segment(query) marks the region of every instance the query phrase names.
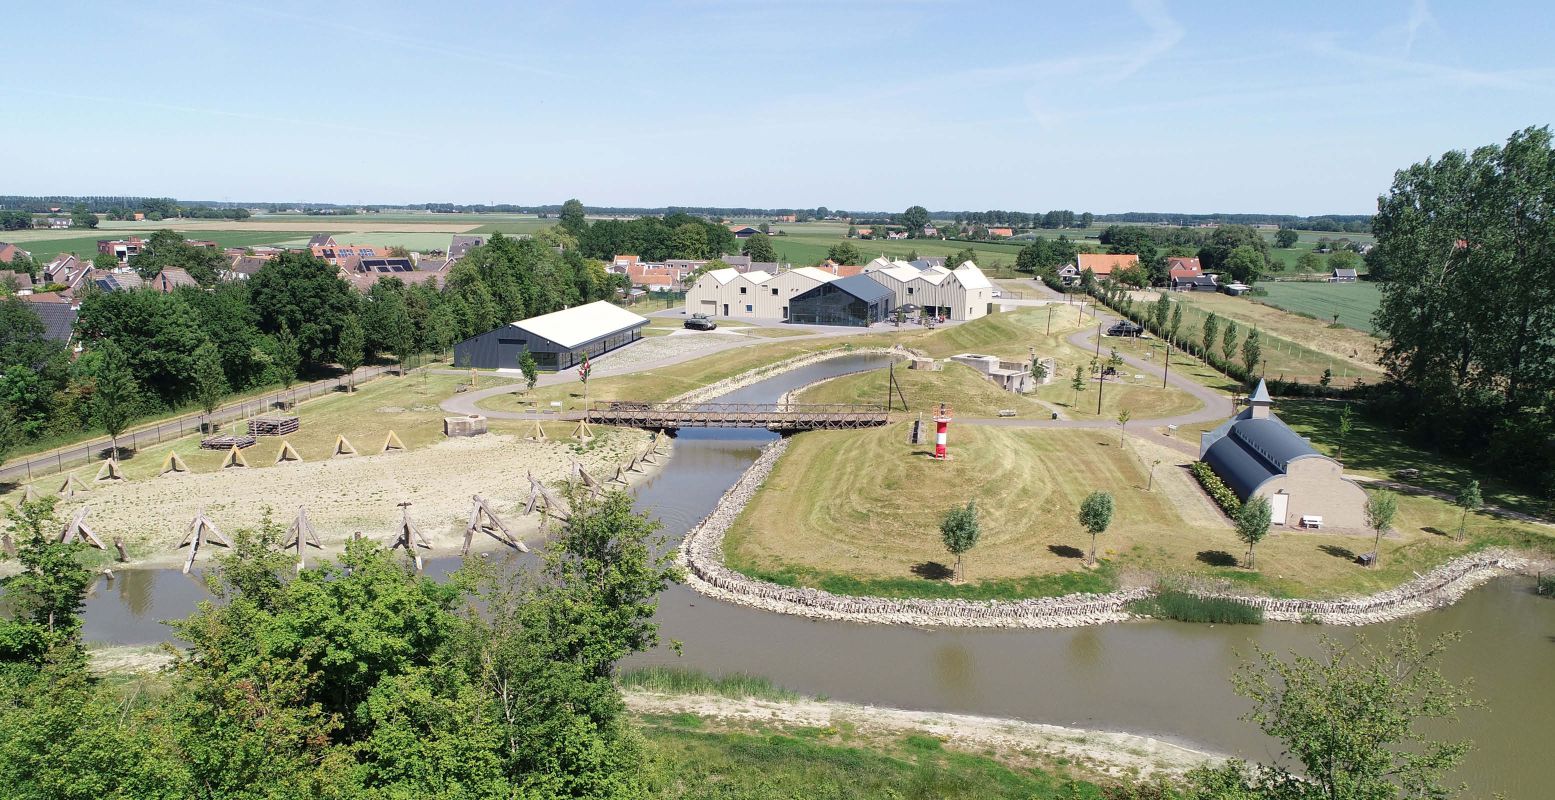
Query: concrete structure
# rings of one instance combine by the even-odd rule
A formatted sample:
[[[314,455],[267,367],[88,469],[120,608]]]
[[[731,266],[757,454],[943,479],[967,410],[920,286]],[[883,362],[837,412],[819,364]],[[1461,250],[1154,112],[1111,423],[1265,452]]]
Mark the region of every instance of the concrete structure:
[[[485,434],[488,430],[487,418],[482,415],[473,414],[464,416],[444,417],[444,432],[446,437],[471,437]]]
[[[551,371],[565,369],[579,363],[585,355],[592,358],[640,340],[649,320],[606,301],[596,302],[511,323],[455,344],[455,366],[491,369],[518,369],[521,356],[526,350],[531,353],[540,369]]]
[[[1201,435],[1200,457],[1243,502],[1253,497],[1265,497],[1271,503],[1273,524],[1294,528],[1305,518],[1321,520],[1321,527],[1352,531],[1365,531],[1366,494],[1359,485],[1344,477],[1341,464],[1317,452],[1310,444],[1271,413],[1272,402],[1264,382],[1260,381],[1246,408],[1214,430]]]
[[[942,266],[925,266],[921,268],[904,261],[888,261],[882,257],[865,265],[863,274],[892,290],[896,306],[914,305],[920,308],[923,314],[958,321],[977,319],[990,313],[993,296],[992,284],[974,263],[967,261],[952,270]]]
[[[964,353],[948,357],[950,361],[970,367],[1004,390],[1016,393],[1028,393],[1035,390],[1038,385],[1031,372],[1031,361],[1006,361],[991,355]],[[1051,379],[1051,364],[1047,378]]]

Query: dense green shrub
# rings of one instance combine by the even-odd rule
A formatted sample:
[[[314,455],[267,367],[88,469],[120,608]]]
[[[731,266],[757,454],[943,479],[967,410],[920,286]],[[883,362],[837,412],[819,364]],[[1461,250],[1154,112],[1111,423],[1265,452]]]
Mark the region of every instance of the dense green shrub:
[[[1205,597],[1180,589],[1162,588],[1151,597],[1131,603],[1130,609],[1133,613],[1187,622],[1225,624],[1262,624],[1264,617],[1262,609],[1229,598]]]
[[[1196,461],[1190,464],[1190,469],[1206,492],[1228,516],[1234,517],[1240,509],[1242,504],[1240,500],[1236,495],[1212,469],[1208,464],[1202,461]]]

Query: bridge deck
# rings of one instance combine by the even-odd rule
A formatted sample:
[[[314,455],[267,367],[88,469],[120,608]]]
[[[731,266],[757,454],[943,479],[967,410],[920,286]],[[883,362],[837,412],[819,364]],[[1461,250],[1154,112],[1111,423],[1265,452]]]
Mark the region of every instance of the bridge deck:
[[[888,410],[877,406],[838,404],[797,404],[667,403],[610,402],[596,404],[588,410],[588,421],[594,423],[656,429],[677,429],[690,427],[759,428],[780,431],[862,428],[884,425],[890,420]]]

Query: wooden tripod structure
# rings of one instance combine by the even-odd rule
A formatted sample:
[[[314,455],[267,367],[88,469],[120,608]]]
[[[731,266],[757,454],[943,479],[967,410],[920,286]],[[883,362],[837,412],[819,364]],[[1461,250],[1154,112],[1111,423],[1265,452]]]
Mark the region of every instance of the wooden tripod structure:
[[[314,530],[303,506],[299,506],[297,514],[294,520],[287,530],[288,539],[284,542],[283,547],[293,549],[297,558],[297,568],[300,572],[305,566],[305,547],[311,547],[322,550],[322,545]]]
[[[95,482],[103,482],[124,481],[121,467],[116,458],[109,458],[103,462],[95,478]]]
[[[202,508],[189,524],[186,536],[178,548],[189,547],[189,553],[181,571],[185,574],[189,573],[202,544],[231,548],[231,543],[207,516]]]
[[[103,550],[107,549],[85,520],[90,511],[90,506],[84,505],[76,510],[71,520],[61,531],[58,541],[62,543],[69,543],[81,541],[89,544],[97,549]]]
[[[467,555],[475,534],[480,531],[507,546],[522,552],[529,552],[527,546],[512,533],[494,512],[486,499],[477,494],[472,497],[472,506],[464,536],[461,556]]]
[[[60,487],[57,494],[64,499],[70,499],[75,497],[79,493],[83,493],[87,491],[87,487],[74,473],[70,473]]]
[[[526,516],[538,509],[542,514],[541,530],[545,531],[549,518],[554,517],[565,522],[570,517],[570,511],[564,501],[545,486],[530,473],[528,477],[530,485],[530,494],[523,512]]]
[[[577,461],[572,462],[571,480],[579,483],[584,487],[595,494],[598,494],[604,491],[603,485],[593,476]]]
[[[414,561],[415,567],[418,572],[423,569],[423,559],[418,549],[432,549],[429,540],[422,534],[409,517],[409,508],[412,504],[408,500],[397,504],[402,510],[402,519],[391,543],[390,549],[404,548]]]
[[[572,437],[580,441],[590,441],[594,436],[592,429],[586,416],[579,419],[576,427],[573,432]]]

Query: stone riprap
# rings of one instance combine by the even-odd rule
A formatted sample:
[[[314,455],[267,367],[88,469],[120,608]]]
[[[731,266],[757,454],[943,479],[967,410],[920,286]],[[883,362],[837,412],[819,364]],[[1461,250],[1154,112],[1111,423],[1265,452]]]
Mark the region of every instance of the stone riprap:
[[[845,345],[822,351],[803,354],[744,372],[671,398],[668,402],[692,403],[709,402],[725,394],[741,389],[783,373],[809,365],[837,358],[859,355],[906,355],[909,351],[897,348],[879,347],[856,347]]]

